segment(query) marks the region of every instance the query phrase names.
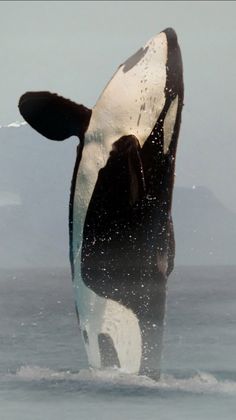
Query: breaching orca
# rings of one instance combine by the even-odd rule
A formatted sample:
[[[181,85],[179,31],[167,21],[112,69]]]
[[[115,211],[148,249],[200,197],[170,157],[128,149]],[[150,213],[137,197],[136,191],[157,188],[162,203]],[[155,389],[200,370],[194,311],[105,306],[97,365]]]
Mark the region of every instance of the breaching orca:
[[[171,209],[177,141],[180,127],[183,102],[183,78],[181,54],[174,29],[168,28],[156,36],[121,65],[102,93],[92,110],[50,92],[27,92],[20,98],[19,109],[26,121],[41,134],[52,140],[63,140],[73,135],[78,136],[80,140],[72,181],[69,212],[70,256],[75,293],[76,306],[83,338],[90,366],[97,369],[116,367],[130,373],[145,374],[155,379],[159,378],[166,295],[166,281],[174,265],[175,245]]]

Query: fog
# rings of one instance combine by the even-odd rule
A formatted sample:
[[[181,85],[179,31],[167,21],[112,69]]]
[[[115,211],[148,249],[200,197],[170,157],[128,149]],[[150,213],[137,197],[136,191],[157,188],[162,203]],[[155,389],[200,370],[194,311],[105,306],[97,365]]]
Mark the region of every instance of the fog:
[[[1,46],[0,51],[1,62],[0,81],[1,100],[0,105],[0,125],[7,125],[17,120],[23,121],[17,106],[20,95],[29,90],[47,90],[58,93],[88,107],[92,107],[104,87],[120,63],[142,46],[151,37],[165,28],[171,26],[176,30],[182,52],[184,66],[185,98],[177,157],[176,178],[176,186],[189,188],[202,187],[209,189],[221,205],[232,215],[236,210],[235,180],[236,176],[235,153],[235,104],[236,51],[235,43],[236,35],[235,18],[236,6],[235,2],[153,2],[146,1],[110,2],[56,1],[52,2],[4,1],[0,3]],[[13,185],[18,176],[15,163],[18,159],[20,146],[29,148],[21,155],[22,165],[27,165],[32,153],[37,153],[38,149],[33,143],[35,138],[32,131],[32,145],[26,142],[19,143],[17,148],[10,136],[6,156],[3,147],[1,154],[7,168],[8,191],[2,181],[0,185],[1,197],[0,206],[7,196],[10,201],[20,203],[21,198]],[[71,175],[73,168],[73,151],[70,147],[71,159],[64,162],[63,153],[58,152],[58,166],[68,165],[65,172]],[[49,178],[55,176],[54,158],[60,145],[55,144],[53,149],[52,164],[46,170]],[[45,171],[44,162],[39,161],[37,185],[31,185],[31,191],[36,191],[42,179],[40,173]],[[62,189],[59,194],[63,203],[69,192]],[[42,150],[48,141],[42,139]],[[230,223],[234,224],[235,218],[230,216]],[[76,141],[70,138],[70,144]]]

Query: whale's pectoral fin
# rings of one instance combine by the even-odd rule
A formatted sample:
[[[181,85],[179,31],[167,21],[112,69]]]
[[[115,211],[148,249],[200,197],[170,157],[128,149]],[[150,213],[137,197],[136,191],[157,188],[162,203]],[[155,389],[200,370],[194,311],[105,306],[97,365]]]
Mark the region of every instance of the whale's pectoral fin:
[[[128,135],[122,137],[113,144],[113,153],[117,153],[121,157],[122,155],[122,160],[127,162],[128,174],[127,179],[129,183],[129,204],[132,205],[136,203],[144,194],[145,190],[145,182],[144,178],[142,162],[140,154],[141,148],[138,139],[133,135]]]
[[[37,131],[44,136],[52,140],[63,140],[73,135],[77,136],[82,140],[87,129],[90,121],[92,111],[84,106],[77,104],[54,93],[47,92],[41,91],[43,92],[28,92],[21,96],[19,103],[19,109],[21,114],[28,123]]]

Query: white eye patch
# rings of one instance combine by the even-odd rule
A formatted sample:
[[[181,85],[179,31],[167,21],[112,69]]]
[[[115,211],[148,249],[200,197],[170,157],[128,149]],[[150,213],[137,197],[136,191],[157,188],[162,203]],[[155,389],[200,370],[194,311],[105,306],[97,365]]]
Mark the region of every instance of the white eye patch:
[[[164,144],[163,142],[164,154],[168,152],[172,137],[176,120],[177,111],[178,107],[178,94],[175,99],[172,101],[165,118],[163,127],[164,133]]]

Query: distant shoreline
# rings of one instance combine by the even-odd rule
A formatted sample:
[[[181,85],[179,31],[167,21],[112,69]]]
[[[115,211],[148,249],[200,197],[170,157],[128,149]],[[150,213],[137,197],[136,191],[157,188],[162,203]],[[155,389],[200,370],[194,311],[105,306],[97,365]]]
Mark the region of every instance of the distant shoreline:
[[[41,275],[46,275],[51,278],[55,278],[57,276],[67,277],[71,278],[71,271],[70,266],[54,267],[47,267],[42,267],[10,267],[0,268],[0,282],[3,277],[12,278],[16,277],[20,278],[22,276],[29,275],[33,274],[43,276]],[[232,271],[236,270],[236,264],[234,265],[179,265],[175,267],[169,278],[169,282],[175,276],[182,273],[186,274],[188,272],[194,272],[199,273],[207,271],[211,270],[212,274],[215,272],[218,277],[221,273],[225,274],[228,270],[232,272]]]

